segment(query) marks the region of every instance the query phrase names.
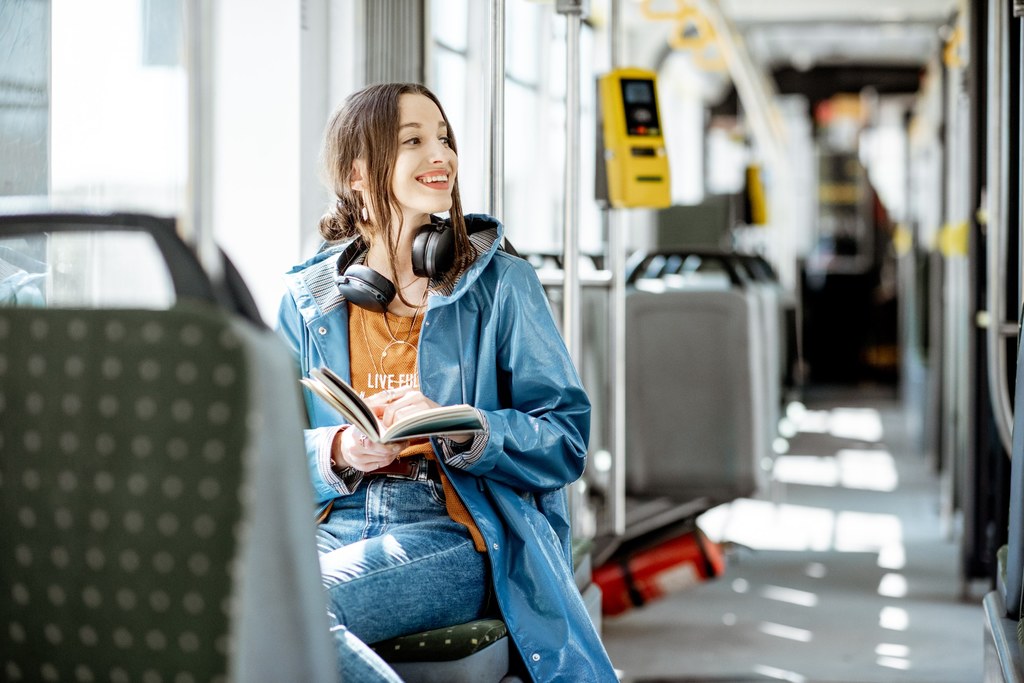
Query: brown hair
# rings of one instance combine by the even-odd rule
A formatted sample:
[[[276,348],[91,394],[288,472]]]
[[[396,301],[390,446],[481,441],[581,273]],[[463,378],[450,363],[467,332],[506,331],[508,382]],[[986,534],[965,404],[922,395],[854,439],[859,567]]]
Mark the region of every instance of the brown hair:
[[[368,242],[374,237],[380,237],[387,248],[392,269],[391,280],[395,279],[396,244],[399,226],[392,225],[392,216],[401,212],[391,189],[391,179],[397,155],[400,120],[399,115],[399,99],[402,94],[424,95],[436,104],[445,122],[451,149],[457,154],[454,132],[438,98],[426,87],[416,83],[386,83],[369,86],[349,96],[332,116],[326,127],[321,155],[321,168],[325,183],[336,197],[318,224],[323,239],[333,242],[360,236]],[[449,214],[455,237],[455,263],[444,280],[452,282],[472,260],[474,252],[468,240],[456,176],[452,191],[452,204]],[[361,219],[364,208],[362,193],[350,189],[353,164],[358,158],[366,162],[369,209],[381,224],[375,225]]]

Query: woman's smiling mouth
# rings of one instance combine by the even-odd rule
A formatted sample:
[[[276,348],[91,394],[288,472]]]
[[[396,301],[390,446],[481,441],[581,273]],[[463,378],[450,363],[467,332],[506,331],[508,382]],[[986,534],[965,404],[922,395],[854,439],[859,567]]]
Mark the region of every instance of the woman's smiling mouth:
[[[432,172],[419,176],[416,178],[420,183],[435,189],[448,189],[449,174],[445,172]]]

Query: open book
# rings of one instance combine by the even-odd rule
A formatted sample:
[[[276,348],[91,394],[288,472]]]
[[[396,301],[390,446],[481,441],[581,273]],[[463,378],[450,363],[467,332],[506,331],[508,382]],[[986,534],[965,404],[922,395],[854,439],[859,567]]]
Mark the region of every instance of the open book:
[[[372,440],[381,443],[433,436],[466,434],[481,431],[484,427],[478,412],[469,405],[463,404],[426,409],[404,417],[384,430],[371,409],[351,386],[328,368],[311,369],[309,378],[301,378],[300,382],[320,397]]]

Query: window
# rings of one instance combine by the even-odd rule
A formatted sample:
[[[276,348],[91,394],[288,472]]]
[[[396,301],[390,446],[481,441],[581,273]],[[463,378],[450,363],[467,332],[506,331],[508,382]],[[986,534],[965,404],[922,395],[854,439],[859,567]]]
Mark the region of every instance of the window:
[[[62,198],[137,208],[160,213],[176,213],[182,204],[187,168],[187,83],[185,70],[166,46],[180,41],[172,36],[181,24],[168,18],[181,15],[177,0],[141,4],[136,0],[92,0],[86,4],[73,0],[52,0],[51,162],[49,172],[51,194]],[[178,11],[143,12],[143,7],[154,8],[169,2]],[[162,48],[156,47],[146,37],[163,33]]]
[[[556,13],[552,5],[513,0],[506,4],[504,214],[501,218],[516,249],[526,252],[561,252],[563,218],[565,139],[565,17]],[[486,4],[434,0],[431,4],[432,43],[427,71],[431,88],[438,94],[456,131],[460,152],[460,188],[466,212],[488,211],[483,202],[488,181],[485,165],[490,121],[485,119],[487,93],[482,87],[489,77]],[[581,73],[580,228],[581,247],[586,252],[598,252],[601,247],[600,219],[593,192],[594,162],[594,73]],[[591,30],[585,26],[581,38],[581,62],[585,69],[593,63]]]

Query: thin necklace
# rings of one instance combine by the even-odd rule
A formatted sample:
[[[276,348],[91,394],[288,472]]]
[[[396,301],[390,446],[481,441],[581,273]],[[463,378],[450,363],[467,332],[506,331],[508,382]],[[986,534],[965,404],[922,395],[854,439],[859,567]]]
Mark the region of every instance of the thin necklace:
[[[412,346],[409,342],[415,326],[416,320],[426,301],[428,290],[425,288],[420,301],[414,309],[406,335],[404,339],[399,340],[392,331],[389,324],[386,309],[382,314],[385,328],[392,341],[385,346],[382,357],[386,356],[387,350],[394,345],[405,345]]]
[[[391,329],[387,317],[387,312],[382,313],[384,326],[391,340],[381,350],[379,356],[379,365],[374,359],[376,353],[371,346],[366,325],[367,311],[360,311],[360,319],[365,343],[370,360],[376,374],[383,375],[385,361],[391,348],[404,345],[409,347],[416,356],[414,363],[414,373],[418,365],[418,355],[416,347],[409,341],[416,326],[416,320],[424,306],[429,292],[425,289],[421,300],[414,312],[404,339],[398,339]]]
[[[408,344],[412,334],[416,319],[419,313],[419,306],[414,311],[413,316],[411,317],[409,326],[404,339],[399,340],[391,329],[386,310],[382,314],[385,328],[392,341],[387,345],[390,346],[396,344]],[[400,324],[398,328],[400,331]]]

